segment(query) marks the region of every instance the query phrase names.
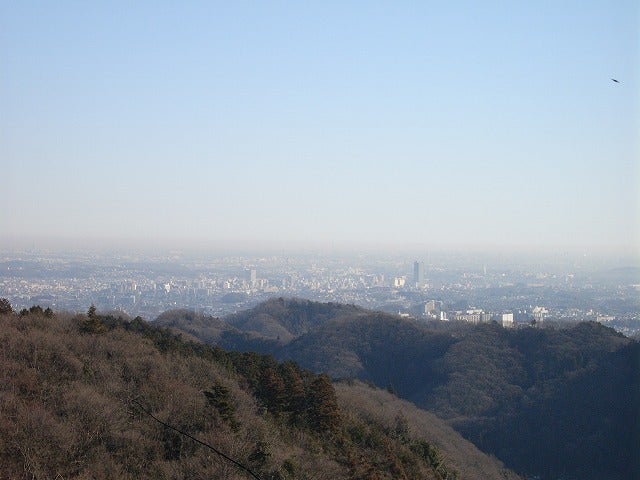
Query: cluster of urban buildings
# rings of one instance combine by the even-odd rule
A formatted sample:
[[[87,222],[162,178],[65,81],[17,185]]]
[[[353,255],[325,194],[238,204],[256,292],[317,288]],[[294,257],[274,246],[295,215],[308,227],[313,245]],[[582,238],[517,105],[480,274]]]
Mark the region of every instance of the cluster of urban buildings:
[[[514,327],[514,316],[513,312],[506,312],[498,313],[486,312],[481,309],[470,309],[463,311],[459,310],[446,312],[441,301],[431,300],[425,303],[422,317],[433,320],[448,321],[462,321],[474,324],[496,322],[506,328]],[[541,322],[544,318],[539,314],[537,322]],[[536,307],[536,311],[547,310],[540,307]]]
[[[245,309],[274,296],[297,297],[318,301],[354,304],[366,308],[396,313],[422,320],[461,321],[473,323],[496,322],[506,327],[537,324],[546,321],[596,320],[612,325],[622,320],[628,332],[640,327],[637,286],[629,285],[598,285],[573,273],[530,273],[513,269],[491,270],[485,266],[448,268],[444,265],[399,259],[370,260],[357,262],[347,258],[331,259],[301,257],[221,258],[211,261],[176,258],[167,259],[77,258],[72,259],[33,254],[29,257],[4,257],[0,263],[0,296],[8,299],[16,309],[38,306],[83,313],[93,304],[101,311],[117,311],[132,316],[138,315],[151,320],[167,310],[184,308],[215,316],[221,316]],[[576,299],[573,304],[567,305],[567,297]]]

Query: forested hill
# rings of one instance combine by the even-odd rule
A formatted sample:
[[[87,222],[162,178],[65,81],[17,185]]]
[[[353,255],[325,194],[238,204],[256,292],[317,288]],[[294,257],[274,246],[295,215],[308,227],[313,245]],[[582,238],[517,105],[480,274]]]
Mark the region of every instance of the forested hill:
[[[209,344],[217,345],[227,350],[256,351],[267,354],[276,354],[282,346],[336,318],[360,316],[366,316],[369,312],[359,307],[334,303],[320,303],[302,299],[293,299],[275,298],[262,303],[251,309],[227,316],[224,320],[182,309],[164,312],[155,320],[155,324],[178,331]]]
[[[57,314],[34,307],[29,311],[0,313],[0,478],[67,479],[247,479],[281,480],[292,479],[512,479],[515,475],[465,441],[444,422],[386,393],[358,383],[333,385],[328,377],[303,370],[291,362],[277,363],[273,358],[253,353],[233,353],[198,342],[192,342],[138,318],[131,320],[101,315],[91,308],[87,315]]]
[[[254,333],[272,340],[277,340],[281,343],[286,343],[291,340],[311,331],[323,325],[333,319],[347,316],[352,317],[360,315],[366,315],[368,311],[357,306],[334,303],[322,303],[301,299],[285,299],[281,297],[266,301],[249,310],[241,312],[225,317],[225,322],[245,332]]]
[[[333,305],[283,301],[284,309],[271,319],[284,326],[302,314],[299,310],[324,312],[320,319],[306,318],[303,332],[296,336],[288,329],[292,339],[285,341],[262,337],[263,343],[256,341],[259,330],[252,328],[253,339],[243,347],[259,351],[261,347],[281,360],[294,360],[304,367],[339,378],[357,378],[395,391],[402,397],[437,414],[483,450],[495,455],[516,471],[551,479],[617,479],[640,478],[640,469],[636,453],[640,450],[640,346],[637,342],[597,323],[581,323],[566,329],[546,328],[505,329],[496,324],[479,325],[435,323],[430,325],[382,313],[337,308]],[[253,323],[261,310],[261,306],[243,314],[243,322],[233,321],[235,329]]]

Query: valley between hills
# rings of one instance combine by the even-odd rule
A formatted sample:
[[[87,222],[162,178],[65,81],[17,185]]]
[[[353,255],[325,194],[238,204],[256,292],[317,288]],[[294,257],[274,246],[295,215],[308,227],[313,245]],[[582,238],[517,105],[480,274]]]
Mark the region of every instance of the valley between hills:
[[[167,311],[152,322],[91,309],[84,315],[33,308],[19,313],[5,310],[0,316],[1,369],[0,477],[5,478],[53,478],[376,479],[553,479],[638,478],[639,343],[593,321],[569,327],[506,329],[496,324],[471,325],[454,322],[421,322],[349,305],[276,298],[222,319],[182,310]]]

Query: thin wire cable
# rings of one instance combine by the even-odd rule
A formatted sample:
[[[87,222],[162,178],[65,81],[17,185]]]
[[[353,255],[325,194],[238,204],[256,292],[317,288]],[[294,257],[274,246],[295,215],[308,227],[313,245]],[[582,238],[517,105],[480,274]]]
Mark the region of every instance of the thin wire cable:
[[[252,470],[228,456],[214,447],[173,426],[157,418],[139,402],[135,399],[131,399],[143,412],[165,427],[189,438],[197,443],[206,447],[233,464],[237,467],[251,475],[251,476],[257,480],[262,480]]]

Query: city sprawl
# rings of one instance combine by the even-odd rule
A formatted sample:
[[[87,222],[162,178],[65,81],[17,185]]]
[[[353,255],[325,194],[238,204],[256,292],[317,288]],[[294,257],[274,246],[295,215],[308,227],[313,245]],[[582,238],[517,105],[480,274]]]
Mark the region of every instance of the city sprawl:
[[[36,305],[81,313],[94,304],[99,311],[112,311],[153,320],[162,312],[173,309],[188,309],[214,316],[221,316],[245,309],[271,297],[297,297],[326,302],[346,303],[407,316],[420,321],[464,321],[476,323],[496,321],[506,327],[592,320],[605,323],[628,335],[637,335],[640,330],[640,281],[637,270],[621,260],[596,260],[586,256],[558,255],[554,257],[517,259],[493,256],[429,254],[408,256],[247,255],[206,256],[173,252],[159,255],[89,253],[72,255],[35,251],[3,252],[0,258],[0,297],[8,298],[16,311]]]

